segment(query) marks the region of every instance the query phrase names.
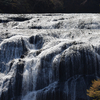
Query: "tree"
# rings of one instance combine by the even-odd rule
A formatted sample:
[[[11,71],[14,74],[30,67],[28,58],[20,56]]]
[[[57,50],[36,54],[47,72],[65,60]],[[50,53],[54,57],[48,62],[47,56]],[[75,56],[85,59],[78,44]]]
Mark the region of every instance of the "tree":
[[[87,94],[88,96],[93,98],[93,100],[100,100],[100,79],[92,81],[92,83],[91,87],[87,90]]]

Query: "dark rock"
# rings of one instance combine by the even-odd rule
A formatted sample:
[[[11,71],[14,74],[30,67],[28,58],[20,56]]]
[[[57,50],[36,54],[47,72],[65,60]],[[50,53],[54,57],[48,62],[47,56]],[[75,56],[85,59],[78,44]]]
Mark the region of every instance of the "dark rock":
[[[8,19],[11,19],[9,20],[19,21],[19,22],[23,21],[30,20],[30,18],[18,17],[12,17]]]
[[[20,59],[21,58],[24,58],[25,56],[26,55],[21,55]]]
[[[42,27],[40,26],[30,26],[29,29],[42,29]]]
[[[40,50],[36,52],[37,57],[42,51],[43,50]]]
[[[8,23],[10,21],[8,20],[1,20],[0,18],[0,23]]]
[[[34,44],[34,36],[32,36],[29,38],[29,42],[32,44]]]
[[[44,40],[43,42],[43,37],[40,35],[36,35],[35,38],[35,42],[34,40],[36,48],[39,49],[42,47]]]
[[[8,91],[2,91],[1,98],[0,96],[0,100],[13,100],[11,99],[16,100],[21,100],[21,96],[22,92],[21,94],[22,88],[22,82],[23,74],[22,76],[24,67],[24,62],[22,61],[23,62],[18,62],[17,65],[16,74],[14,78],[12,77],[10,80],[6,80],[4,83],[2,84],[6,83],[6,81],[7,81],[8,84],[7,89],[8,87]]]

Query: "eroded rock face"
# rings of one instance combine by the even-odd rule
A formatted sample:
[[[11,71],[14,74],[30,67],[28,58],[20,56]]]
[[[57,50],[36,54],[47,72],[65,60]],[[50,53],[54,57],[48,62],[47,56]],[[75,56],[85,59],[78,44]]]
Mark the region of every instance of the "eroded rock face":
[[[91,86],[91,81],[100,77],[100,33],[99,29],[100,23],[99,15],[93,14],[95,15],[89,14],[91,15],[79,14],[72,15],[60,14],[53,14],[49,15],[43,14],[45,15],[40,14],[39,16],[35,15],[22,15],[25,17],[23,21],[10,20],[6,24],[6,31],[5,28],[4,23],[0,23],[1,30],[0,31],[0,100],[92,100],[86,94],[86,90]],[[41,26],[43,29],[29,29],[28,27],[27,20],[30,26],[30,23],[37,24],[37,26]],[[20,15],[10,15],[9,17],[16,19]],[[3,20],[3,16],[6,20],[7,15],[0,15]],[[11,24],[16,23],[17,29]]]
[[[23,76],[22,76],[24,68],[24,62],[23,61],[19,61],[15,66],[16,66],[16,71],[15,72],[10,79],[5,81],[3,85],[3,88],[7,88],[7,90],[2,90],[1,99],[2,100],[12,100],[10,99],[16,100],[20,100],[21,99],[22,91],[22,80]],[[8,83],[8,86],[5,85]]]

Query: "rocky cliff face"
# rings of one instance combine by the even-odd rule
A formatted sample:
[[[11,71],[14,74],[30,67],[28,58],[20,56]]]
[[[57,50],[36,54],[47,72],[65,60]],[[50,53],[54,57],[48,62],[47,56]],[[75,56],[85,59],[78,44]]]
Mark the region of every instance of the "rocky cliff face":
[[[100,27],[100,23],[99,14],[50,14],[28,15],[12,15],[2,14],[0,17],[0,74],[0,100],[92,100],[86,95],[86,91],[90,86],[92,80],[100,77],[100,30],[99,32]]]

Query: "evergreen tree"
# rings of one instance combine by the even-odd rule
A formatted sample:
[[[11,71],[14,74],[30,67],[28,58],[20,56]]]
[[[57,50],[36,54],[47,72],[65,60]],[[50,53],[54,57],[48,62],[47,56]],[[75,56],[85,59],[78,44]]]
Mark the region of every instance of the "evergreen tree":
[[[91,87],[87,90],[87,94],[88,96],[93,98],[93,100],[100,100],[100,79],[92,81],[92,83]]]

